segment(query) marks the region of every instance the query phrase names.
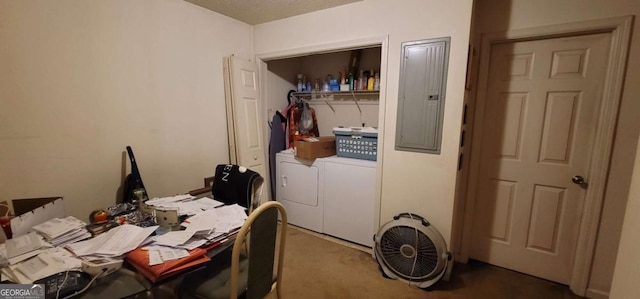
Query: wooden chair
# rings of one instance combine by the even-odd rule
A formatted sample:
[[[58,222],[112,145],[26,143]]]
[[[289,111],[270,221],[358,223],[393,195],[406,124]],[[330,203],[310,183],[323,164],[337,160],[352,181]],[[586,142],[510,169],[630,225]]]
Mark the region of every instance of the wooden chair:
[[[282,270],[287,223],[287,217],[285,209],[281,204],[275,201],[269,201],[259,206],[250,214],[238,233],[230,257],[223,254],[213,257],[212,262],[205,270],[192,273],[184,278],[180,290],[180,298],[238,298],[238,294],[244,298],[263,298],[275,288],[279,299],[281,296],[281,290]],[[246,241],[248,244],[248,252],[241,254],[243,251],[247,251],[244,247]],[[281,215],[280,228],[278,231],[278,215]]]
[[[193,196],[197,196],[202,194],[211,193],[212,189],[212,185],[214,180],[214,176],[210,176],[212,177],[205,177],[204,180],[204,187],[192,190],[188,192],[189,194]]]

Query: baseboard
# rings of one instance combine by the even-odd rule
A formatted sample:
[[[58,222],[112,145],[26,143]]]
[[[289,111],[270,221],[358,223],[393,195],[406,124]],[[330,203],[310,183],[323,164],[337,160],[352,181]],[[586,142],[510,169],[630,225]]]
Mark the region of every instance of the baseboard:
[[[289,223],[288,228],[292,228],[302,232],[307,233],[326,240],[348,247],[368,253],[373,255],[373,249],[365,246],[354,243],[341,239],[333,237],[332,236],[316,232],[297,226],[290,224]]]
[[[588,298],[593,299],[607,299],[609,298],[609,294],[608,292],[592,289],[587,289],[585,296]]]

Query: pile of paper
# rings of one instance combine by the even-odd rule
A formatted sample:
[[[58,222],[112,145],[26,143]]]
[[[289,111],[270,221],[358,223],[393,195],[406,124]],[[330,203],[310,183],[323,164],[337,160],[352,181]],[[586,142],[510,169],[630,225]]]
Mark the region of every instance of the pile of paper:
[[[0,244],[0,261],[3,267],[1,271],[10,281],[17,283],[28,284],[34,281],[54,274],[63,271],[77,269],[81,268],[81,261],[73,256],[70,252],[58,247],[52,247],[52,245],[44,241],[43,236],[35,232],[31,232],[8,240],[3,244]]]
[[[187,228],[182,231],[171,231],[161,235],[151,237],[149,244],[141,249],[148,250],[149,256],[149,265],[151,266],[188,256],[188,251],[212,243],[221,242],[227,239],[236,233],[243,224],[247,217],[246,213],[244,208],[236,204],[207,210],[201,211],[184,221],[181,225]]]
[[[193,215],[206,210],[222,206],[225,204],[208,197],[199,198],[197,199],[193,196],[187,194],[185,195],[180,195],[168,197],[156,198],[151,199],[144,202],[147,205],[157,208],[172,210],[177,210],[179,216],[188,215]]]
[[[77,256],[113,257],[121,256],[145,243],[145,241],[159,226],[145,227],[146,228],[128,224],[123,224],[97,236],[88,240],[66,245],[65,248],[71,251]]]
[[[2,268],[2,274],[7,276],[10,281],[23,284],[29,284],[39,279],[47,277],[56,273],[71,270],[79,270],[82,264],[81,260],[73,256],[70,252],[58,247],[39,250],[37,255],[23,261],[19,263]]]
[[[186,219],[181,225],[186,228],[186,231],[195,231],[201,233],[206,232],[206,238],[212,242],[215,242],[224,238],[239,229],[247,218],[246,209],[241,206],[234,204],[204,211]]]
[[[54,218],[40,224],[33,226],[33,230],[44,236],[48,242],[55,246],[62,246],[92,237],[90,233],[86,228],[86,223],[72,216],[69,216],[65,218]]]
[[[53,247],[49,243],[45,242],[41,236],[35,232],[32,232],[7,240],[0,249],[0,254],[5,256],[8,264],[13,265],[37,255],[45,249]]]

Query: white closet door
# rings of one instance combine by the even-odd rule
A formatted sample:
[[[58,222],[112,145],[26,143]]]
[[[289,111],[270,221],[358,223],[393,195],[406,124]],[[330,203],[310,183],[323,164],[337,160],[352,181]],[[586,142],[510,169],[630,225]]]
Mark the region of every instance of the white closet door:
[[[263,104],[260,95],[258,69],[256,63],[232,56],[224,59],[226,86],[226,98],[230,153],[230,162],[246,167],[259,173],[265,180],[268,178],[265,163],[265,153],[263,133],[266,123],[263,117]],[[262,192],[263,199],[269,196],[267,181],[263,186],[266,192]]]

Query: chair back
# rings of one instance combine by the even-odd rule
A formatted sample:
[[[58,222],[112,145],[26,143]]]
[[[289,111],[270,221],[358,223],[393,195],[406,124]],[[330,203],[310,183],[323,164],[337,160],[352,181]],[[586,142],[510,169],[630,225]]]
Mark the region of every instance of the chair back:
[[[279,203],[275,201],[269,201],[256,208],[249,216],[238,233],[234,245],[232,255],[230,293],[230,298],[237,298],[240,254],[248,235],[249,245],[248,259],[249,264],[248,269],[246,299],[263,298],[272,290],[275,284],[279,299],[283,262],[287,223],[286,209]],[[278,214],[280,214],[281,221],[279,235],[278,232]],[[276,275],[274,283],[274,267],[277,255]]]
[[[263,179],[260,174],[247,168],[232,164],[220,164],[216,166],[214,179],[212,187],[212,194],[213,198],[226,204],[237,204],[251,210],[259,205],[259,195],[261,194]]]

